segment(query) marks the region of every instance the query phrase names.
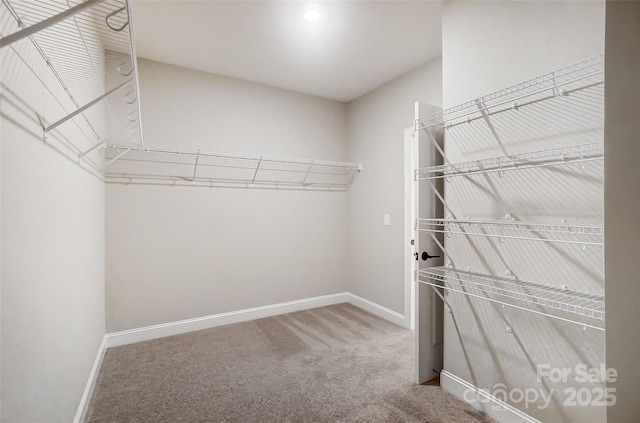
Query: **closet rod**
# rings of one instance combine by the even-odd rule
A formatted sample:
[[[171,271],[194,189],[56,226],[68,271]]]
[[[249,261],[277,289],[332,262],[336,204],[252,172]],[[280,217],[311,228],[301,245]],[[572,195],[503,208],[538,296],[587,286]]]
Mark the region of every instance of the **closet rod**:
[[[0,48],[5,47],[15,42],[30,36],[78,13],[86,9],[101,3],[107,0],[88,0],[65,11],[46,19],[31,26],[9,35],[0,39]]]
[[[68,95],[71,102],[77,107],[79,107],[79,105],[75,98],[70,92],[57,71],[50,61],[48,60],[47,56],[35,40],[33,36],[28,36],[29,39],[34,47],[41,56],[55,77]],[[13,47],[12,48],[19,58],[43,85],[49,92],[63,110],[66,112],[65,106],[61,102],[37,73]],[[21,28],[24,24],[18,14],[7,0],[2,0],[2,2]],[[86,116],[82,114],[86,124],[92,131],[98,140],[101,137]],[[77,122],[74,122],[79,130],[87,139],[93,142],[93,140]]]
[[[64,117],[46,128],[45,128],[44,132],[45,134],[74,117],[81,113],[90,107],[94,105],[114,92],[124,86],[132,82],[132,78],[126,81],[113,88],[99,97],[90,102]]]

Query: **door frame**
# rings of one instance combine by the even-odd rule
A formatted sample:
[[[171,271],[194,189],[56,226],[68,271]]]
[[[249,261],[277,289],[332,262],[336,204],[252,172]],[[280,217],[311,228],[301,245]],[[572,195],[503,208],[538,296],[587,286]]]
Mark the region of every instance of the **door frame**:
[[[415,252],[415,245],[412,245],[410,241],[415,240],[414,225],[416,214],[415,192],[416,186],[413,175],[418,163],[417,150],[417,138],[413,127],[404,128],[404,258],[404,296],[405,326],[411,330],[415,330],[415,261],[412,257]]]
[[[405,259],[404,264],[405,282],[405,325],[415,332],[415,383],[422,384],[438,376],[439,370],[443,368],[443,353],[444,315],[444,310],[441,300],[430,286],[418,283],[415,279],[415,271],[422,262],[415,260],[413,254],[430,247],[425,245],[420,233],[415,230],[415,222],[417,217],[432,218],[443,211],[436,208],[436,196],[422,184],[415,182],[415,170],[421,166],[436,164],[436,149],[433,144],[435,140],[431,131],[428,136],[433,139],[427,143],[422,131],[416,132],[413,127],[404,129],[404,184],[405,202],[404,247]],[[440,110],[438,107],[418,102],[415,105],[415,118],[418,119]],[[419,198],[427,194],[428,204],[428,211],[418,209],[419,203],[424,204]],[[413,246],[410,240],[415,240]]]

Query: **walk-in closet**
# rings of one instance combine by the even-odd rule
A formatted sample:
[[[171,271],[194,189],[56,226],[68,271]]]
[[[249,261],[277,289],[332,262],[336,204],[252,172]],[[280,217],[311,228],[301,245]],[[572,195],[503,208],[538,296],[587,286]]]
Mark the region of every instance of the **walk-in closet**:
[[[194,422],[304,422],[629,423],[640,421],[637,321],[640,317],[638,168],[640,120],[635,104],[640,95],[640,4],[632,1],[380,1],[0,0],[0,420],[7,423]]]

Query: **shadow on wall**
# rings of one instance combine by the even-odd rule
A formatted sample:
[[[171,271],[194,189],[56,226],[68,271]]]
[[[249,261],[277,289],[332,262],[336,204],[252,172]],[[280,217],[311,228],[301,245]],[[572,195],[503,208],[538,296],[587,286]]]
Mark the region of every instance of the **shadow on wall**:
[[[569,404],[567,395],[582,386],[604,389],[604,380],[581,386],[576,376],[576,366],[598,367],[605,362],[603,320],[589,316],[591,304],[603,304],[604,286],[604,247],[601,227],[603,220],[603,74],[584,74],[560,90],[550,83],[540,92],[513,102],[488,107],[480,101],[473,117],[453,119],[446,128],[446,160],[454,164],[445,180],[445,196],[450,212],[446,218],[461,222],[447,227],[446,248],[452,265],[461,272],[451,280],[461,292],[448,292],[447,299],[452,312],[445,315],[445,369],[530,415],[544,421],[602,421],[606,407],[593,408],[590,404]],[[556,381],[540,375],[539,366],[571,370],[567,376]],[[482,297],[506,299],[507,304],[485,301]],[[531,398],[521,398],[513,392],[531,393]],[[570,291],[575,294],[567,305],[565,293]],[[519,222],[538,226],[517,227]],[[555,318],[547,317],[550,308]],[[476,275],[490,275],[486,280]]]

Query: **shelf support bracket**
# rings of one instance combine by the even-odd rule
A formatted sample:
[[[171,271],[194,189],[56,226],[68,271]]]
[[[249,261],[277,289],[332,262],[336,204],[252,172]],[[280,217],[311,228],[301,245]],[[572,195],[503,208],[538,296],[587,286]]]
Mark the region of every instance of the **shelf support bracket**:
[[[2,38],[0,38],[0,48],[3,48],[32,35],[76,14],[86,9],[106,1],[107,0],[87,0],[67,10],[28,27],[19,31]]]
[[[105,139],[96,144],[87,150],[79,154],[77,160],[78,164],[80,163],[81,159],[89,153],[98,148],[104,144],[108,142],[108,141],[109,140]]]
[[[430,236],[446,257],[452,264],[452,265],[455,269],[455,265],[454,262],[452,258],[445,249],[444,246],[437,238],[433,233],[430,233]]]
[[[195,160],[194,168],[193,172],[192,179],[191,178],[192,185],[195,185],[195,179],[198,166],[200,152],[197,149],[197,154]]]
[[[451,306],[446,300],[442,294],[438,289],[438,288],[432,285],[431,286],[432,289],[448,308],[449,310],[453,310]],[[443,285],[442,289],[446,289]],[[444,280],[443,283],[444,285]]]
[[[429,182],[430,188],[442,204],[446,209],[453,217],[455,220],[455,214],[453,211],[448,205],[441,194],[437,189],[434,184],[430,181]]]
[[[119,159],[130,151],[132,150],[132,148],[128,148],[123,152],[119,154],[118,155],[107,162],[105,164],[103,167],[103,170],[107,167],[114,162]]]
[[[474,100],[483,118],[487,124],[490,130],[494,136],[502,151],[505,156],[509,155],[496,130],[490,119],[488,112],[487,114],[486,106],[483,102],[479,100]]]
[[[304,186],[312,168],[314,164],[314,162],[312,161],[308,168],[303,180],[302,179],[301,185]]]
[[[561,91],[558,87],[556,80],[556,72],[552,72],[552,74],[551,74],[553,86],[552,87],[552,93],[553,97],[557,97],[557,96],[561,95]]]
[[[254,174],[252,178],[251,184],[253,185],[255,182],[256,177],[262,162],[262,154],[259,158],[258,163],[254,172]]]
[[[126,85],[132,82],[132,78],[128,80],[113,88],[99,97],[81,107],[54,123],[48,126],[44,131],[44,136],[46,140],[46,134],[60,125],[71,119],[110,95],[117,90]]]
[[[451,162],[449,161],[442,148],[437,141],[429,129],[430,128],[425,128],[424,131],[426,132],[430,139],[432,143],[443,159],[445,163],[450,164]]]

